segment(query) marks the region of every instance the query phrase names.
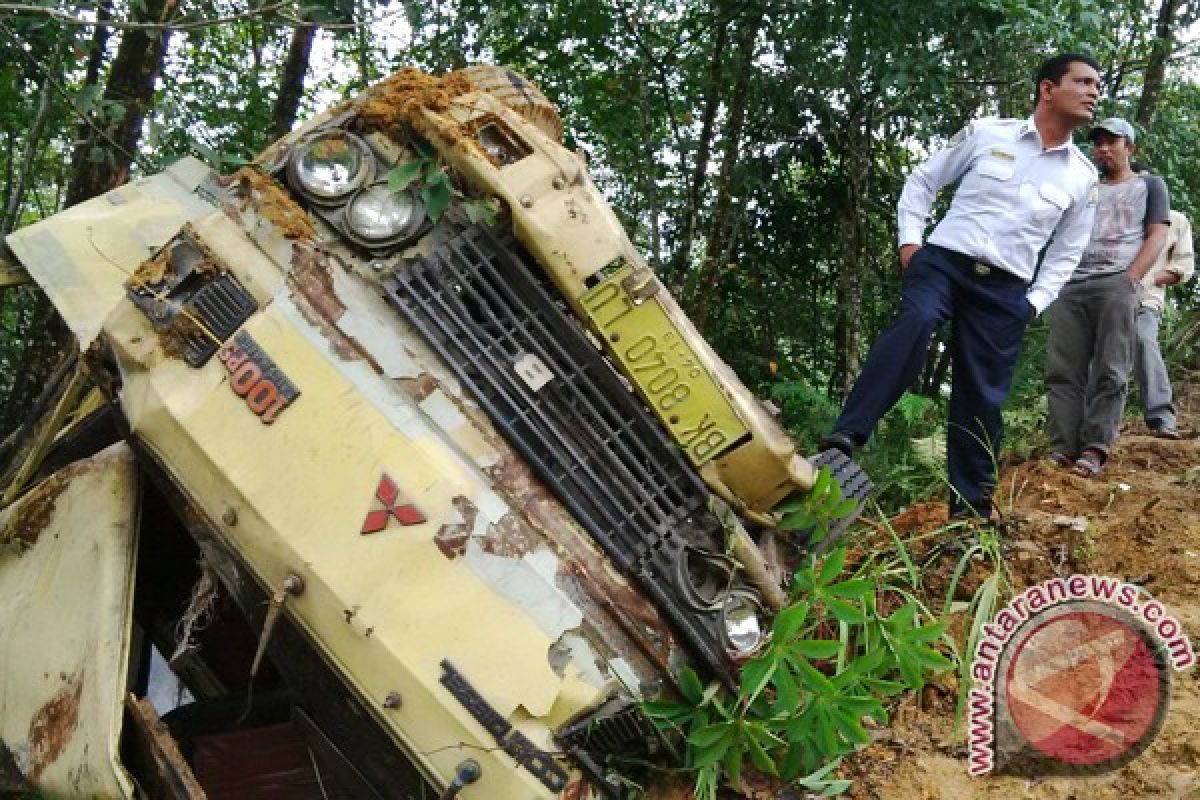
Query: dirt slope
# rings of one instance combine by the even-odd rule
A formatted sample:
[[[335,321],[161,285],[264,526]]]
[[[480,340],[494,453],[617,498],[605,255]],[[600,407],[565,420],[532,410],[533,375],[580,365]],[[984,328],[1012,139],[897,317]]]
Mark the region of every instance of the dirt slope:
[[[1000,495],[1005,514],[1005,555],[1017,590],[1054,576],[1081,573],[1105,574],[1140,583],[1180,621],[1195,645],[1200,645],[1200,437],[1170,442],[1148,436],[1140,423],[1128,424],[1101,479],[1079,478],[1040,462],[1028,462],[1004,471]],[[954,730],[955,680],[903,699],[893,715],[892,727],[878,731],[876,742],[843,765],[843,776],[856,779],[851,796],[895,800],[979,798],[1052,798],[1090,800],[1113,798],[1200,798],[1200,669],[1175,674],[1172,698],[1164,728],[1146,752],[1119,771],[1087,779],[1054,778],[1037,782],[1003,777],[973,778],[967,774],[963,737]],[[894,523],[900,530],[932,530],[945,522],[944,511],[940,506],[918,506],[901,515]],[[1194,432],[1200,425],[1200,385],[1181,400],[1183,428]],[[944,572],[953,567],[952,558],[930,572],[927,582],[931,599],[945,596]],[[1086,535],[1055,524],[1056,517],[1086,517],[1092,527]],[[968,594],[982,576],[976,575],[966,581]]]

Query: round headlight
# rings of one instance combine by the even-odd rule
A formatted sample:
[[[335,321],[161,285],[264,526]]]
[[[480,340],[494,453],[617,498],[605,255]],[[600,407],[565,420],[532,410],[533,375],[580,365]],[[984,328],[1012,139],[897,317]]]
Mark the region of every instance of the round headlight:
[[[381,244],[416,233],[422,223],[425,213],[423,204],[412,190],[393,191],[383,182],[368,187],[357,194],[348,204],[345,211],[345,223],[350,233],[369,244]]]
[[[700,611],[710,611],[718,609],[734,582],[733,576],[736,566],[734,560],[722,554],[696,548],[689,545],[684,548],[679,564],[680,574],[678,582],[684,599],[694,609]]]
[[[296,189],[318,203],[338,201],[368,183],[373,173],[374,158],[369,146],[359,137],[344,131],[335,131],[314,138],[306,142],[296,150],[289,164],[289,173]]]
[[[733,591],[726,599],[722,607],[721,619],[726,643],[730,650],[740,657],[752,655],[761,645],[765,636],[762,623],[763,612],[761,606],[751,593],[743,591]]]

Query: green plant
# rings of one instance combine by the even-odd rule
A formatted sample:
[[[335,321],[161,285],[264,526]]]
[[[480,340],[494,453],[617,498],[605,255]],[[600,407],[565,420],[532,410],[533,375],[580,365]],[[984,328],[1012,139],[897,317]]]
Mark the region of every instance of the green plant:
[[[824,467],[818,470],[812,488],[806,492],[796,492],[787,498],[775,508],[775,512],[783,515],[778,527],[785,531],[803,531],[808,533],[808,543],[810,547],[820,543],[828,536],[831,526],[854,511],[858,503],[852,498],[843,497],[841,488],[828,469]]]
[[[647,716],[684,743],[686,767],[695,772],[695,798],[711,800],[722,783],[739,784],[745,764],[790,784],[829,796],[844,791],[850,782],[826,777],[843,756],[871,741],[863,722],[867,717],[882,725],[888,718],[883,700],[907,688],[921,689],[927,674],[952,669],[953,663],[932,646],[945,638],[945,623],[934,621],[910,592],[917,570],[897,570],[895,559],[882,564],[872,558],[860,563],[846,577],[846,549],[836,548],[823,557],[811,556],[795,574],[791,589],[794,602],[775,617],[768,646],[742,668],[736,693],[715,682],[706,685],[687,667],[678,675],[679,698],[644,702]]]
[[[492,202],[483,198],[466,198],[453,184],[446,167],[441,161],[436,151],[417,136],[409,138],[417,157],[397,165],[388,173],[388,187],[393,192],[402,192],[414,184],[425,207],[426,213],[432,221],[437,222],[445,212],[453,198],[459,198],[463,209],[472,223],[482,220],[490,225],[495,222],[496,209]]]
[[[959,666],[956,720],[961,726],[972,681],[970,673],[973,655],[983,633],[983,626],[992,620],[1001,601],[1011,594],[1011,580],[1003,556],[998,532],[989,526],[977,529],[977,535],[966,539],[962,554],[956,564],[947,589],[943,605],[942,616],[947,619],[951,613],[963,612],[969,620],[963,654],[956,653]],[[956,604],[953,599],[960,581],[972,564],[980,561],[989,573],[967,602]],[[940,530],[946,532],[968,525],[959,521]]]
[[[840,410],[824,391],[803,380],[779,381],[771,387],[771,398],[779,405],[784,423],[797,441],[803,452],[815,451],[819,438],[832,428]]]

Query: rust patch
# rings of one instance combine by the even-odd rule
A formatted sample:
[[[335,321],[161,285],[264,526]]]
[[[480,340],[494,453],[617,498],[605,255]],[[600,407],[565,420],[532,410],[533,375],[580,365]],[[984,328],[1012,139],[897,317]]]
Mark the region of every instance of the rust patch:
[[[566,551],[565,555],[560,552],[560,573],[573,577],[592,603],[604,609],[625,633],[658,669],[666,670],[672,644],[668,626],[656,607],[622,576],[614,572],[591,539],[569,534],[574,528],[574,522],[550,492],[533,475],[530,468],[506,447],[502,459],[486,471],[500,491],[520,508],[521,512],[550,542]],[[592,617],[593,625],[601,621]]]
[[[28,736],[30,758],[27,776],[31,782],[36,783],[43,771],[59,757],[70,741],[78,725],[79,719],[79,707],[83,686],[83,672],[78,672],[65,679],[66,684],[37,712],[31,721]]]
[[[484,551],[499,556],[511,558],[519,558],[538,549],[544,540],[530,526],[526,524],[515,514],[509,512],[499,521],[489,526],[488,533],[481,543]]]
[[[415,378],[402,378],[397,381],[412,399],[419,404],[440,388],[438,380],[428,373],[422,373]]]
[[[294,287],[312,306],[320,315],[331,323],[335,323],[346,312],[346,307],[336,295],[334,289],[332,272],[329,264],[316,253],[305,248],[297,248],[294,252],[292,269],[290,279]]]
[[[90,464],[90,460],[84,460],[67,466],[47,478],[30,491],[14,506],[6,524],[0,532],[0,545],[15,544],[23,551],[32,547],[37,541],[41,533],[53,517],[56,501],[72,480]]]
[[[359,102],[359,115],[367,129],[389,131],[394,129],[423,109],[439,112],[447,110],[455,97],[475,91],[465,75],[455,72],[442,77],[430,76],[414,68],[407,68],[394,74],[372,87]]]
[[[478,508],[465,496],[460,495],[453,498],[452,503],[463,518],[463,522],[443,524],[435,535],[434,542],[442,553],[449,559],[465,554],[466,546],[478,515]]]
[[[258,213],[270,222],[285,237],[291,239],[313,239],[315,232],[312,222],[306,211],[283,189],[270,177],[255,169],[244,167],[233,176],[238,194],[249,201]]]

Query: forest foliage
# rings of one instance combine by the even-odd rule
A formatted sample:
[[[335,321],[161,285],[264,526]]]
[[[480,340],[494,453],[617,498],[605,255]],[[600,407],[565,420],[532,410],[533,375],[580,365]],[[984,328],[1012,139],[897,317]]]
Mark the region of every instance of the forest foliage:
[[[1195,146],[1200,101],[1194,28],[1200,5],[1190,0],[948,0],[935,3],[859,0],[665,2],[661,0],[477,0],[473,3],[355,0],[243,3],[233,0],[37,0],[0,10],[0,228],[5,233],[191,153],[228,172],[295,122],[407,64],[439,72],[479,62],[505,63],[535,81],[562,110],[569,147],[580,150],[634,239],[713,344],[753,388],[773,400],[806,448],[828,426],[871,341],[894,311],[898,288],[894,207],[902,182],[915,163],[973,118],[1026,115],[1031,111],[1031,74],[1043,56],[1068,49],[1093,53],[1102,64],[1106,90],[1098,115],[1134,119],[1145,134],[1139,160],[1166,178],[1175,206],[1194,218],[1200,207],[1200,154]],[[0,440],[18,425],[53,367],[63,335],[35,287],[0,290]],[[948,360],[938,339],[915,393],[889,417],[867,458],[888,501],[901,502],[938,487],[937,467],[912,440],[937,434]],[[1033,326],[1009,412],[1018,449],[1037,437],[1044,328]],[[1165,332],[1172,363],[1198,366],[1194,330],[1200,294],[1195,283],[1173,292]]]

